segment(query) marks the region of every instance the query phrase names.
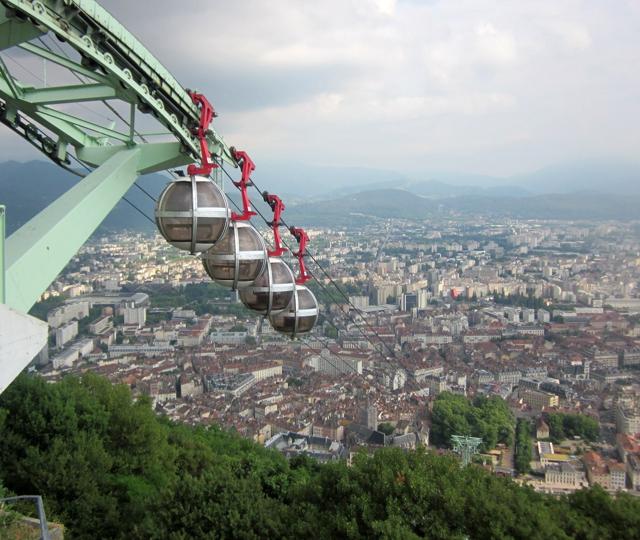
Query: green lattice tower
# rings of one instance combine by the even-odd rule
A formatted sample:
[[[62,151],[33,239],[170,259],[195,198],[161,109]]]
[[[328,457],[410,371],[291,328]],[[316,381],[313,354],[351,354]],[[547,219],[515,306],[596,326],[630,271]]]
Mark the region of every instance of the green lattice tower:
[[[481,438],[467,436],[453,435],[452,434],[451,439],[454,452],[458,453],[461,457],[461,466],[465,466],[471,463],[472,458],[478,451],[479,446],[484,442]]]
[[[0,6],[0,121],[62,167],[70,168],[70,156],[74,156],[92,172],[4,241],[4,232],[0,222],[0,298],[3,318],[11,311],[25,315],[140,175],[185,165],[196,160],[200,154],[199,143],[193,131],[199,120],[199,110],[189,94],[143,45],[94,0],[3,0],[4,10]],[[45,76],[42,86],[21,81],[8,67],[1,54],[10,48],[39,59],[44,65],[66,70],[75,76],[72,84],[47,85]],[[115,104],[129,112],[119,116],[125,123],[126,129],[116,129],[115,124],[105,125],[76,112],[92,102]],[[213,129],[207,132],[208,149],[217,160],[237,166],[228,146]],[[166,141],[147,142],[155,133],[141,134],[136,123],[141,118],[150,118],[159,124]],[[0,366],[0,392],[23,366]],[[8,352],[7,343],[0,328],[0,357]],[[45,38],[52,43],[65,43],[55,50],[47,45]]]

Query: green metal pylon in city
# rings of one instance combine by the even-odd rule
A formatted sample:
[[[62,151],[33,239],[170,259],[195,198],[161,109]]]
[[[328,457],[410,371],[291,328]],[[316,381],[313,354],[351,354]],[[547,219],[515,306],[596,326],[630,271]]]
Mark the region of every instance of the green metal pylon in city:
[[[199,120],[199,110],[190,95],[139,41],[94,0],[2,0],[6,11],[0,14],[0,121],[62,167],[71,169],[71,154],[92,172],[5,240],[4,226],[0,224],[0,301],[4,304],[0,313],[0,327],[10,319],[25,315],[140,175],[182,166],[193,162],[200,154],[199,142],[193,131]],[[72,73],[78,83],[37,87],[20,81],[8,68],[2,57],[4,52],[12,47]],[[69,105],[94,102],[111,103],[120,101],[128,108],[127,128],[120,130],[65,111]],[[151,115],[166,131],[170,141],[151,143],[136,128],[137,112]],[[0,393],[25,365],[7,367],[10,341],[0,332]],[[206,133],[209,150],[218,160],[237,165],[230,149],[216,132],[211,129]],[[66,44],[75,59],[59,45],[56,53],[42,38],[47,37]],[[4,224],[4,208],[0,221]]]
[[[465,466],[471,463],[472,458],[478,451],[478,449],[483,442],[482,438],[468,436],[452,435],[451,438],[453,450],[461,457],[461,466]]]

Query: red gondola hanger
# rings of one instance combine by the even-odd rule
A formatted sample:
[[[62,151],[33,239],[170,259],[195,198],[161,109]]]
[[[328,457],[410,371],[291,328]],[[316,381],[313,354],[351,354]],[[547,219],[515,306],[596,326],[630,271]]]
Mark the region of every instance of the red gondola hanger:
[[[253,216],[257,215],[256,212],[252,211],[247,188],[252,185],[250,177],[255,168],[254,163],[245,151],[238,151],[232,147],[231,151],[234,158],[240,165],[241,169],[241,177],[239,181],[233,181],[233,183],[241,192],[243,210],[241,214],[232,211],[231,219],[235,221],[248,221]]]
[[[219,166],[210,161],[211,155],[206,138],[207,132],[212,121],[217,115],[212,105],[204,95],[196,92],[188,91],[191,98],[194,103],[199,106],[200,112],[200,117],[198,127],[196,133],[200,146],[201,157],[201,163],[199,166],[195,163],[191,164],[187,167],[187,174],[190,176],[196,176],[200,175],[208,177],[213,169]]]
[[[264,200],[272,209],[274,216],[272,221],[267,224],[272,228],[274,239],[274,249],[267,252],[270,257],[279,257],[287,251],[287,248],[283,247],[279,231],[279,227],[281,224],[280,219],[281,215],[285,208],[285,206],[281,199],[276,195],[270,194],[265,191],[262,195]]]
[[[293,252],[293,255],[298,259],[299,273],[296,279],[296,284],[302,285],[311,279],[311,276],[307,273],[304,258],[306,254],[306,246],[309,239],[307,233],[301,228],[292,227],[288,229],[297,241],[299,247],[297,252]]]

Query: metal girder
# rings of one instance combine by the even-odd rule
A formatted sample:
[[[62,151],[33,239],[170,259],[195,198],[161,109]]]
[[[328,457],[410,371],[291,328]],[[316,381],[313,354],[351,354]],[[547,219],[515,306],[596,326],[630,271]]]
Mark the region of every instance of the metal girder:
[[[17,19],[7,19],[3,13],[0,17],[0,50],[4,50],[42,35],[46,32],[25,21],[21,21]]]
[[[27,312],[39,298],[130,187],[137,177],[142,153],[142,146],[118,152],[90,174],[15,232],[6,240],[6,305],[18,311]]]
[[[24,99],[35,105],[45,105],[104,100],[116,98],[116,92],[114,88],[110,86],[97,83],[93,84],[76,85],[42,88],[24,89],[22,94]]]
[[[45,117],[57,120],[78,128],[83,128],[95,132],[105,137],[109,137],[124,142],[130,141],[129,135],[100,125],[90,121],[44,106],[30,104],[35,108],[34,116],[40,118]]]
[[[19,45],[19,48],[66,68],[78,74],[91,79],[97,82],[107,85],[113,82],[107,77],[98,72],[86,68],[70,59],[57,54],[45,48],[37,46],[31,43],[27,42]]]
[[[158,143],[149,143],[139,146],[141,153],[138,169],[140,175],[147,174],[185,165],[191,162],[191,158],[183,153],[180,143],[176,142],[160,142]],[[125,145],[114,145],[113,146],[85,147],[78,150],[77,157],[84,162],[94,166],[98,166],[104,163],[117,153],[129,147]]]
[[[87,66],[100,67],[116,91],[123,89],[127,92],[126,100],[150,112],[184,144],[184,152],[196,158],[200,153],[199,143],[191,129],[198,123],[199,112],[186,89],[182,87],[162,64],[125,28],[94,0],[75,0],[71,1],[49,0],[40,0],[29,2],[22,0],[2,0],[9,12],[31,21],[38,32],[44,29],[50,30],[79,52]],[[211,153],[233,166],[237,166],[229,147],[213,128],[207,132],[207,143]],[[18,18],[10,18],[17,26],[27,23],[18,22]],[[16,38],[11,44],[17,44],[21,41]]]
[[[40,110],[47,109],[42,105],[36,105],[27,100],[21,99],[24,93],[22,88],[10,83],[11,75],[3,73],[0,79],[0,98],[5,100],[7,104],[7,108],[14,111],[21,110],[27,115],[66,140],[78,147],[90,145],[96,145],[100,144],[98,139],[88,134],[72,123],[62,119],[40,114]],[[19,94],[17,96],[13,95],[15,91]]]

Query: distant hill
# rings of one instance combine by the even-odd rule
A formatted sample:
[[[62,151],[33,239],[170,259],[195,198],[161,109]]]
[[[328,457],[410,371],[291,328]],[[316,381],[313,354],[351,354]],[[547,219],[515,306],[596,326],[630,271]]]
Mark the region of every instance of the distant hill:
[[[287,209],[286,218],[288,222],[297,221],[303,222],[309,225],[325,225],[336,224],[345,225],[355,220],[360,221],[375,218],[394,218],[403,217],[409,219],[425,219],[438,208],[438,203],[434,200],[419,196],[405,190],[395,189],[377,189],[379,190],[364,191],[329,200],[319,201],[292,206]]]
[[[502,197],[503,196],[525,196],[531,193],[521,186],[510,184],[487,186],[483,186],[459,184],[451,184],[432,179],[424,181],[410,180],[390,181],[368,184],[363,186],[357,185],[347,185],[336,191],[328,194],[325,198],[331,198],[366,191],[389,189],[400,189],[426,197],[435,199],[473,195]]]
[[[573,175],[555,168],[553,173],[567,180],[564,184],[558,179],[556,193],[541,193],[545,184],[541,179],[548,173],[538,172],[511,184],[505,183],[488,187],[448,184],[437,180],[417,181],[399,177],[392,181],[353,184],[330,195],[317,194],[313,197],[304,197],[299,192],[295,198],[284,195],[288,190],[261,180],[258,187],[281,195],[287,206],[285,220],[290,224],[322,225],[360,223],[379,218],[401,217],[418,220],[431,216],[434,212],[451,211],[485,215],[548,219],[638,219],[640,215],[640,175],[636,181],[634,166],[614,168],[607,177],[602,169],[594,169],[589,177],[594,184],[597,178],[611,181],[611,190],[575,189],[567,192],[564,187],[587,175],[580,176],[581,167],[573,168]],[[0,164],[0,203],[7,207],[8,233],[12,232],[74,185],[79,178],[51,163],[40,161],[21,163],[11,161]],[[101,230],[120,230],[125,228],[151,231],[155,227],[127,203],[122,200],[102,223]],[[170,178],[166,176],[155,174],[142,177],[137,182],[156,199]],[[134,185],[125,196],[148,216],[153,218],[154,203]],[[252,195],[255,206],[268,216],[270,212],[255,191]],[[227,181],[227,187],[234,202],[239,203],[238,194]],[[334,177],[325,187],[336,185]],[[535,189],[527,190],[533,183],[537,182]],[[292,191],[294,184],[287,187]]]
[[[525,219],[594,220],[630,220],[640,218],[640,195],[622,195],[583,191],[570,193],[536,195],[538,196],[501,198],[481,197],[477,198],[463,197],[445,201],[444,206],[448,208],[463,212],[502,216],[511,216]]]
[[[342,192],[345,188],[357,191],[363,191],[373,186],[382,187],[398,187],[409,180],[408,176],[396,171],[365,167],[329,166],[324,166],[304,164],[291,161],[281,162],[265,160],[256,160],[257,167],[253,177],[260,188],[275,193],[292,201],[298,198],[305,199]]]
[[[629,194],[640,195],[640,164],[611,159],[593,159],[561,163],[546,167],[529,174],[511,178],[512,182],[534,193],[569,193],[577,191],[597,191],[610,194],[624,195]]]
[[[593,192],[580,192],[565,194],[550,194],[520,197],[502,197],[478,195],[435,199],[418,196],[408,191],[387,189],[361,192],[335,199],[294,206],[288,211],[287,215],[302,219],[311,224],[347,223],[356,219],[400,217],[408,219],[423,219],[437,212],[448,211],[499,217],[507,216],[526,219],[565,219],[569,220],[610,219],[631,220],[640,218],[640,195],[627,195],[605,194]]]

